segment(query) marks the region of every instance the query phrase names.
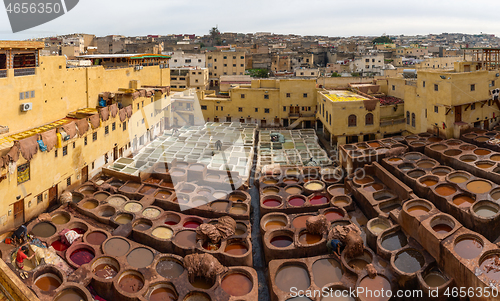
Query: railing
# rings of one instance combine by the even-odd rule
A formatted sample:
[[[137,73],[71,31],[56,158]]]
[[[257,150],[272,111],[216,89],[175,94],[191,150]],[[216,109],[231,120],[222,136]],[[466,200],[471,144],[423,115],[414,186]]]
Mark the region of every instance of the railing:
[[[1,70],[0,71],[0,78],[4,78],[7,77],[7,70],[5,69]]]
[[[32,68],[20,68],[14,69],[14,76],[22,76],[35,75],[35,69],[34,67]]]
[[[413,86],[416,87],[416,81],[406,80],[405,83],[405,85]]]
[[[392,125],[405,123],[406,118],[397,118],[399,119],[384,120],[380,122],[380,126],[382,127],[386,126],[390,126]]]

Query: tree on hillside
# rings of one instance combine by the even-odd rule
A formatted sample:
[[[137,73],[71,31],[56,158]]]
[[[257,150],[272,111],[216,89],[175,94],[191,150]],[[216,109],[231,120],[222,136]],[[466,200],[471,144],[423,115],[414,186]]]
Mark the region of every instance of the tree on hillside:
[[[212,45],[212,46],[217,45],[219,46],[223,44],[222,43],[220,36],[220,32],[218,29],[218,27],[212,27],[209,33],[211,37]]]
[[[380,44],[389,43],[393,43],[393,41],[387,36],[382,36],[375,38],[372,42],[373,44],[382,43]]]

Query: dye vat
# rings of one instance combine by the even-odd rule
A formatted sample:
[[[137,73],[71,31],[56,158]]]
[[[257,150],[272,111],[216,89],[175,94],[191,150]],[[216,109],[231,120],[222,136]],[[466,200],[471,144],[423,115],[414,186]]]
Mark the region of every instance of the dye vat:
[[[248,250],[247,246],[241,243],[230,243],[225,247],[224,252],[228,254],[239,256],[241,256],[247,253],[248,251]]]
[[[220,242],[216,243],[213,243],[209,241],[205,241],[202,245],[202,246],[205,250],[212,251],[216,251],[221,247],[221,243]]]
[[[292,287],[294,287],[298,290],[306,290],[311,284],[309,275],[307,270],[303,267],[299,265],[288,265],[280,268],[276,274],[275,279],[275,283],[277,287],[285,293],[289,293]]]
[[[348,263],[348,265],[358,273],[364,270],[367,264],[368,265],[369,264],[367,261],[361,258],[353,258],[355,259],[351,259]]]
[[[354,181],[356,184],[361,185],[367,184],[372,182],[374,181],[372,177],[368,176],[365,176],[361,178],[355,178]]]
[[[87,243],[91,244],[92,245],[100,245],[107,239],[107,235],[105,233],[97,231],[95,231],[90,233],[89,233],[86,238]]]
[[[411,274],[416,272],[420,270],[425,264],[425,260],[422,254],[416,250],[412,249],[408,249],[399,253],[395,256],[394,263],[397,269],[403,272]]]
[[[425,160],[427,161],[422,161],[418,163],[417,162],[417,166],[423,169],[429,169],[434,167],[435,165],[435,163],[431,161],[429,161]]]
[[[120,214],[115,218],[115,222],[118,224],[122,224],[121,225],[130,223],[131,222],[133,218],[132,215],[126,214]]]
[[[482,253],[483,247],[482,243],[476,239],[468,237],[469,238],[464,238],[459,240],[456,243],[454,247],[455,252],[461,257],[465,259],[472,259],[476,258]]]
[[[33,235],[45,238],[54,235],[56,232],[56,227],[51,224],[47,222],[41,222],[34,226],[31,231]]]
[[[127,199],[122,196],[114,195],[107,200],[108,204],[109,204],[116,207],[120,207],[124,205],[127,200]]]
[[[453,198],[453,203],[457,206],[461,208],[469,208],[475,201],[474,199],[468,196],[464,195],[460,195]]]
[[[426,179],[419,182],[428,187],[436,185],[439,182],[436,180],[430,179]]]
[[[168,279],[173,279],[178,277],[184,272],[184,268],[183,267],[178,261],[171,259],[165,259],[160,261],[159,261],[156,267],[156,271],[162,276]]]
[[[472,181],[468,183],[466,187],[470,192],[479,194],[487,192],[492,189],[492,185],[488,182],[480,180],[475,180],[477,181]]]
[[[69,246],[63,243],[59,240],[55,240],[57,241],[52,242],[51,246],[57,251],[61,251],[61,252],[66,250],[68,247]]]
[[[305,201],[305,199],[301,197],[295,196],[293,196],[288,199],[288,203],[292,206],[294,206],[298,207],[304,205]]]
[[[344,196],[336,196],[334,199],[333,204],[338,207],[348,206],[350,203],[348,197]]]
[[[177,300],[177,296],[175,292],[171,289],[166,287],[160,287],[155,289],[154,289],[151,293],[149,297],[149,301],[173,301]]]
[[[139,231],[145,231],[151,228],[151,224],[146,222],[139,222],[134,225],[133,229]]]
[[[134,202],[129,202],[131,203],[128,203],[124,206],[124,210],[130,212],[138,212],[142,210],[143,206],[141,204]]]
[[[492,155],[489,159],[493,161],[497,161],[496,162],[500,161],[500,155]]]
[[[76,265],[80,266],[84,264],[86,264],[93,260],[95,256],[94,252],[88,249],[81,248],[74,251],[73,252],[70,256],[70,258]]]
[[[435,191],[436,193],[441,196],[448,196],[454,194],[457,190],[453,186],[445,185],[441,185],[437,187],[436,186]]]
[[[144,280],[138,275],[131,273],[123,275],[118,283],[119,288],[124,291],[132,294],[137,292],[141,290],[144,286]]]
[[[120,190],[124,191],[122,192],[132,193],[136,192],[138,190],[141,185],[140,183],[136,183],[130,182],[121,187]]]
[[[483,162],[479,162],[475,164],[478,168],[484,169],[488,169],[494,166],[494,163],[490,162],[486,162],[482,161]]]
[[[389,228],[389,225],[382,223],[372,223],[371,227],[370,225],[370,230],[376,235],[377,235]]]
[[[459,184],[468,181],[468,177],[459,175],[449,176],[449,181],[455,183]]]
[[[314,181],[316,182],[310,182],[306,184],[305,183],[305,188],[309,190],[310,191],[320,191],[324,189],[324,184]]]
[[[133,250],[127,255],[127,261],[132,267],[139,268],[143,268],[148,266],[152,263],[154,259],[154,255],[152,251],[146,248],[137,248]]]
[[[142,213],[143,216],[150,219],[154,219],[158,217],[161,213],[162,212],[158,209],[154,208],[146,208]]]
[[[270,231],[270,230],[279,228],[287,226],[285,225],[287,224],[283,221],[275,220],[270,220],[266,222],[264,228],[266,231]]]
[[[306,220],[314,215],[302,215],[294,218],[292,222],[293,227],[297,229],[304,228],[306,227]]]
[[[211,208],[216,211],[226,211],[228,206],[229,202],[223,201],[214,201],[216,202],[212,202],[210,205]]]
[[[498,210],[490,206],[485,205],[481,205],[474,208],[474,212],[479,216],[485,218],[490,218],[494,216],[498,213]]]
[[[183,225],[184,228],[195,229],[197,229],[201,224],[202,223],[198,221],[194,221],[193,220],[189,221],[186,221]]]
[[[246,295],[251,292],[253,285],[252,281],[245,275],[241,273],[232,273],[227,275],[222,279],[221,284],[221,288],[227,293],[231,296],[242,296]]]
[[[446,224],[439,224],[432,226],[433,231],[434,231],[439,234],[446,234],[452,231],[453,230],[452,227]]]
[[[328,211],[324,212],[324,214],[328,221],[331,221],[329,222],[336,220],[341,219],[345,216],[342,213],[337,211],[331,210],[332,211]]]
[[[283,179],[283,183],[284,183],[288,185],[297,184],[299,182],[298,179],[294,178],[285,178]]]
[[[394,163],[398,163],[402,162],[402,159],[397,157],[393,158],[388,159],[388,161]]]
[[[363,288],[363,292],[358,295],[358,298],[362,301],[384,301],[391,299],[385,294],[372,294],[376,291],[381,292],[382,290],[386,291],[391,289],[391,285],[388,279],[382,276],[378,275],[373,278],[373,279],[368,276],[364,277],[360,282],[358,287]]]
[[[182,232],[178,232],[174,238],[174,242],[180,246],[183,247],[188,248],[192,248],[196,246],[196,232],[194,231],[180,231]]]
[[[405,234],[400,231],[396,231],[398,232],[391,233],[383,237],[381,242],[381,246],[385,249],[389,251],[394,251],[400,249],[408,244],[407,238]]]
[[[194,287],[199,289],[203,289],[206,290],[211,288],[214,284],[215,283],[206,278],[197,277],[196,276],[192,282],[190,278],[189,280],[190,284]]]
[[[232,194],[229,196],[229,200],[233,202],[241,202],[246,201],[247,197],[243,195],[236,194]]]
[[[442,144],[435,144],[437,145],[433,145],[430,147],[431,149],[440,151],[444,150],[448,148],[446,145]]]
[[[99,192],[95,194],[94,195],[93,197],[99,201],[103,201],[110,196],[106,193],[102,192]]]
[[[364,187],[364,191],[365,190],[368,192],[374,192],[379,191],[383,189],[384,189],[384,185],[383,185],[379,183],[375,183]]]
[[[346,193],[345,188],[344,186],[332,186],[334,187],[329,187],[328,190],[332,196],[338,195],[342,195]]]
[[[78,290],[74,289],[66,289],[60,293],[54,300],[55,301],[78,301],[87,300],[87,299],[83,293]]]
[[[433,271],[429,273],[424,277],[424,279],[425,283],[430,287],[436,288],[434,287],[439,287],[445,284],[448,280],[444,275],[437,271]]]
[[[263,189],[262,192],[265,195],[274,195],[279,194],[279,189],[275,187],[267,187]]]
[[[266,178],[262,181],[263,184],[270,185],[274,185],[278,183],[278,181],[276,179]]]
[[[168,239],[172,238],[173,234],[173,232],[170,228],[161,226],[156,228],[152,231],[152,235],[155,237],[162,239]]]
[[[237,214],[241,215],[242,214],[246,214],[247,212],[247,210],[245,206],[241,205],[234,205],[230,208],[229,213],[233,214]]]
[[[52,216],[52,219],[51,219],[54,224],[58,224],[60,225],[65,224],[69,222],[70,218],[68,215],[64,214],[54,214],[56,215]]]
[[[38,277],[34,282],[35,286],[39,288],[41,290],[46,292],[50,292],[56,289],[62,284],[62,280],[56,275],[52,273],[47,273]]]
[[[327,204],[328,202],[328,198],[326,196],[320,195],[314,195],[309,201],[311,205],[318,205]]]
[[[161,190],[159,191],[155,194],[155,198],[159,199],[164,200],[168,199],[172,194],[172,193],[166,190]]]
[[[314,234],[306,232],[304,232],[299,235],[299,242],[303,245],[309,245],[317,243],[321,241],[322,237],[321,235]]]
[[[97,207],[99,203],[97,201],[91,200],[89,201],[85,201],[82,205],[82,207],[89,210],[93,209]]]
[[[95,267],[93,271],[94,274],[98,277],[104,279],[110,279],[114,278],[117,274],[118,272],[117,268],[112,265],[104,263],[105,264],[100,264]]]
[[[410,215],[415,216],[420,216],[428,213],[430,210],[426,207],[422,205],[416,205],[407,209],[407,211]]]
[[[302,189],[300,187],[296,186],[293,186],[285,188],[285,192],[292,195],[300,194],[302,193]]]
[[[487,277],[491,280],[498,282],[500,281],[500,256],[497,254],[491,254],[493,255],[486,256],[480,265],[480,268],[486,276]]]
[[[281,236],[276,236],[271,239],[270,241],[271,245],[272,245],[277,248],[284,248],[289,246],[293,244],[293,240],[291,237],[284,235],[279,235]]]
[[[324,259],[320,259],[314,262],[312,266],[313,279],[316,285],[321,289],[326,285],[332,283],[340,282],[343,274],[341,266],[337,261],[333,259],[326,258]]]
[[[486,149],[476,149],[475,151],[474,149],[474,154],[478,155],[479,156],[483,156],[487,155],[491,153],[492,152]]]
[[[125,239],[119,238],[110,238],[104,245],[104,252],[109,255],[113,256],[118,257],[125,255],[129,250],[130,249],[130,245]]]

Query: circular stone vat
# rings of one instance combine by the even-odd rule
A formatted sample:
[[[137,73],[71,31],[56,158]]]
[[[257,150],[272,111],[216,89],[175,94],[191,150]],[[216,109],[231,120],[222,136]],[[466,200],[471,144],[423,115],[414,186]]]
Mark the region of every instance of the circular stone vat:
[[[188,279],[191,285],[194,287],[198,289],[202,289],[207,290],[211,288],[215,285],[215,280],[203,277],[195,277],[193,280],[188,278]]]
[[[496,162],[500,161],[500,155],[496,154],[495,154],[491,156],[490,156],[489,160],[495,161]]]
[[[294,177],[287,177],[282,180],[282,182],[286,185],[292,185],[297,184],[299,183],[299,179]]]
[[[472,197],[466,194],[459,194],[454,197],[452,201],[454,204],[460,208],[469,208],[475,201],[476,200]]]
[[[451,232],[455,227],[455,222],[449,217],[445,215],[439,215],[435,217],[430,221],[430,225],[434,232],[441,235],[445,235]]]
[[[165,257],[159,261],[156,266],[156,271],[163,277],[169,279],[174,279],[178,277],[184,272],[184,268],[181,262],[173,258]]]
[[[437,164],[434,161],[425,159],[426,160],[422,160],[418,162],[417,161],[417,166],[420,168],[424,169],[428,169],[432,168]]]
[[[196,245],[197,240],[196,239],[196,231],[186,230],[185,231],[181,231],[176,234],[173,241],[178,245],[181,247],[188,248],[194,248]]]
[[[105,205],[103,206],[102,206],[98,209],[98,213],[97,214],[102,217],[107,218],[112,216],[115,214],[116,210],[114,207]]]
[[[372,263],[372,254],[365,250],[363,253],[363,255],[359,256],[353,258],[348,260],[348,266],[357,273],[359,273],[365,269],[366,265]]]
[[[345,194],[346,192],[345,186],[343,185],[333,185],[327,188],[328,191],[332,196],[341,195]]]
[[[227,209],[229,205],[229,202],[227,201],[215,201],[211,203],[210,206],[213,209],[211,210],[225,212]]]
[[[157,227],[152,231],[152,235],[157,238],[163,239],[167,240],[172,238],[173,234],[173,230],[168,227],[160,226],[158,227]]]
[[[111,257],[101,257],[99,258],[93,262],[91,269],[93,274],[97,276],[99,278],[107,280],[114,278],[118,273],[120,268],[120,266],[117,260]]]
[[[315,180],[307,182],[304,186],[304,188],[311,192],[319,192],[324,190],[325,186],[323,182]]]
[[[299,243],[300,243],[305,246],[315,244],[321,241],[322,239],[322,235],[313,234],[308,232],[306,230],[299,233],[298,238]]]
[[[455,240],[454,251],[461,257],[465,259],[473,259],[478,257],[482,253],[483,247],[483,243],[479,238],[472,235],[467,235],[467,234],[459,237]]]
[[[39,288],[42,291],[47,292],[51,292],[55,290],[62,284],[62,280],[60,276],[59,276],[54,273],[46,273],[39,276],[33,281],[35,286]]]
[[[313,195],[309,200],[310,204],[313,205],[319,205],[326,204],[330,201],[328,199],[325,195],[319,194],[315,194],[317,195]]]
[[[170,191],[166,190],[160,190],[155,194],[155,198],[162,200],[165,200],[169,198],[172,194]]]
[[[142,213],[143,216],[149,219],[154,219],[160,216],[161,212],[159,209],[151,207],[147,207]]]
[[[469,180],[470,179],[470,175],[464,172],[451,172],[447,177],[448,181],[458,184],[463,183]]]
[[[188,293],[184,299],[182,300],[185,301],[210,301],[212,300],[208,294],[202,292],[194,291],[189,293]]]
[[[31,231],[33,235],[44,238],[50,237],[56,233],[56,227],[50,223],[48,222],[41,222],[34,226]]]
[[[142,204],[135,202],[130,202],[126,204],[125,203],[124,209],[125,211],[132,212],[139,212],[141,211],[143,207]]]
[[[363,187],[363,189],[369,192],[374,192],[379,191],[383,189],[384,189],[384,185],[380,183],[375,183]]]
[[[111,206],[120,207],[122,206],[129,200],[125,197],[120,195],[112,195],[114,196],[110,196],[107,200],[108,204],[113,205]]]
[[[475,180],[468,183],[467,183],[466,187],[469,191],[473,193],[480,194],[488,192],[492,188],[492,184],[484,180]]]
[[[448,167],[444,167],[440,166],[435,168],[431,171],[432,173],[433,174],[437,176],[445,176],[451,172],[452,170],[452,169]]]
[[[295,217],[292,221],[292,226],[296,229],[306,228],[306,220],[315,215],[308,214],[306,215],[299,215]]]
[[[203,223],[202,221],[198,219],[190,218],[190,219],[184,222],[183,227],[185,228],[192,229],[196,229]]]
[[[464,155],[460,157],[459,158],[460,161],[468,163],[473,162],[477,160],[477,156],[473,155]]]
[[[285,233],[274,236],[270,240],[270,244],[277,248],[284,248],[289,246],[293,244],[293,239],[291,235],[286,235]]]
[[[366,175],[360,178],[357,177],[357,176],[353,179],[354,183],[358,184],[359,185],[363,185],[368,184],[374,182],[374,179],[370,176],[369,176]]]
[[[99,204],[100,203],[96,200],[90,199],[91,200],[83,201],[83,205],[82,203],[81,206],[82,207],[89,210],[95,209]]]
[[[333,204],[338,207],[342,207],[349,206],[352,202],[351,198],[349,196],[343,195],[338,195],[333,198]]]
[[[314,262],[312,266],[312,273],[315,284],[321,289],[328,284],[333,283],[340,282],[342,277],[343,273],[341,266],[338,261],[330,258],[326,258],[324,259],[320,259]]]
[[[497,204],[490,201],[480,201],[473,205],[472,210],[475,214],[481,218],[491,218],[497,215],[500,210],[500,206]]]
[[[473,153],[479,156],[485,156],[490,154],[491,152],[490,150],[486,149],[478,148],[473,151]]]
[[[400,271],[405,273],[412,274],[420,270],[425,264],[425,259],[423,255],[419,251],[415,249],[410,248],[398,252],[394,258],[394,264],[396,268]]]
[[[392,226],[391,222],[388,219],[384,218],[377,217],[377,218],[372,219],[367,222],[367,228],[374,234],[378,236],[381,233]]]
[[[229,213],[234,214],[240,215],[248,213],[247,212],[247,206],[242,204],[233,204],[229,211]]]
[[[87,197],[88,197],[92,195],[96,192],[96,189],[92,186],[82,186],[78,191]]]
[[[404,155],[404,159],[410,161],[416,161],[421,159],[422,158],[422,154],[413,152],[411,153],[406,153],[408,154]]]
[[[133,250],[127,255],[127,262],[128,262],[130,266],[137,268],[143,268],[148,266],[153,262],[154,258],[154,253],[150,250],[146,248],[137,248]]]
[[[166,214],[165,220],[164,224],[174,226],[172,225],[177,225],[180,221],[181,220],[180,216],[174,213],[170,213],[170,212]]]
[[[419,180],[420,183],[425,186],[430,187],[435,185],[439,182],[439,178],[435,176],[426,176]]]
[[[285,192],[289,194],[294,195],[301,194],[302,192],[302,188],[299,186],[289,186],[285,188]]]
[[[435,188],[436,195],[437,194],[441,196],[449,196],[453,194],[457,191],[456,188],[450,185],[445,184],[441,184],[436,187]]]
[[[397,157],[394,157],[387,160],[387,161],[391,163],[391,164],[400,163],[403,161],[401,158]]]
[[[344,214],[342,210],[335,209],[333,208],[329,208],[324,211],[323,214],[327,219],[329,222],[344,218]]]
[[[261,225],[263,225],[263,229],[266,231],[270,231],[270,230],[284,227],[288,224],[287,217],[283,215],[277,214],[268,214],[263,217],[261,221]]]
[[[497,250],[492,252],[488,252],[487,254],[483,255],[481,259],[479,261],[480,265],[479,267],[480,269],[486,277],[493,281],[498,282],[500,281],[500,272],[498,272],[500,269],[500,254]]]
[[[227,293],[231,296],[242,296],[246,295],[251,292],[253,287],[253,283],[251,279],[247,275],[243,273],[234,272],[230,272],[223,277],[221,281],[221,288]]]
[[[249,249],[245,242],[241,240],[235,239],[234,240],[228,241],[224,250],[225,253],[235,256],[240,256],[245,255],[248,251]]]
[[[450,280],[442,273],[438,270],[432,270],[432,271],[426,274],[423,278],[424,281],[428,286],[433,288],[440,287]]]
[[[402,231],[398,230],[398,231],[385,234],[381,239],[381,247],[385,249],[385,250],[392,251],[398,250],[402,248],[408,244],[408,241],[406,236]]]
[[[299,195],[293,195],[288,198],[288,202],[290,206],[299,207],[305,204],[306,200],[307,199],[303,196]]]
[[[420,147],[425,146],[425,143],[420,141],[413,141],[415,142],[410,142],[410,145],[414,147]]]
[[[264,177],[261,181],[261,183],[268,185],[276,185],[278,183],[278,179],[277,178],[269,177]]]
[[[465,144],[467,145],[462,145],[458,148],[461,150],[468,151],[473,150],[477,148],[477,146],[469,144]]]
[[[227,192],[223,191],[215,191],[212,195],[216,200],[225,199],[227,198]]]
[[[285,293],[289,293],[291,288],[294,287],[300,290],[305,290],[310,287],[311,282],[309,274],[306,268],[300,264],[289,264],[281,267],[277,272],[275,278],[275,283],[277,287]]]
[[[231,192],[229,195],[229,200],[233,202],[244,202],[248,200],[248,196],[242,193],[236,192]]]
[[[275,195],[279,194],[279,188],[275,187],[266,187],[262,189],[262,194],[267,195]]]
[[[115,222],[116,223],[121,225],[130,223],[133,219],[133,216],[130,214],[122,213],[124,214],[118,214],[120,215],[116,216],[114,220]]]
[[[86,301],[88,300],[85,293],[80,289],[76,287],[68,287],[55,296],[54,301]]]
[[[86,242],[92,245],[101,245],[107,238],[107,234],[103,233],[105,232],[98,231],[94,231],[89,233],[88,233],[86,237]]]
[[[494,167],[496,163],[495,163],[491,161],[477,161],[479,162],[475,162],[475,166],[482,169],[488,169]]]
[[[142,219],[134,223],[133,228],[134,230],[139,231],[145,231],[151,228],[152,226],[152,222],[149,220],[146,219]]]
[[[446,150],[444,153],[444,155],[449,156],[457,156],[463,153],[461,152],[463,151],[456,149],[449,149],[451,150]]]
[[[90,262],[94,259],[95,255],[94,251],[90,248],[85,248],[87,247],[82,246],[82,248],[79,248],[73,251],[69,257],[70,259],[75,265],[80,266],[84,264],[86,264]]]
[[[64,212],[59,212],[55,214],[54,214],[51,219],[52,223],[59,225],[62,225],[68,223],[71,217],[68,213]]]
[[[139,292],[144,287],[144,283],[145,283],[144,277],[140,272],[132,270],[127,270],[122,273],[119,277],[118,282],[118,288],[127,293],[132,294]]]
[[[482,136],[475,138],[474,141],[481,142],[485,142],[491,139],[490,137],[486,136]]]
[[[115,237],[110,239],[109,239],[104,245],[103,249],[105,253],[111,256],[118,257],[125,255],[129,250],[130,246],[129,242],[122,238]]]
[[[105,192],[97,192],[93,195],[93,199],[94,198],[99,201],[103,201],[109,197],[110,195],[109,193]]]
[[[300,170],[295,168],[290,168],[286,170],[285,173],[288,176],[299,176],[300,174]]]
[[[418,169],[414,170],[413,170],[407,173],[408,176],[415,179],[418,178],[419,178],[425,175],[426,173],[425,171]]]
[[[415,169],[415,165],[411,163],[404,163],[399,165],[398,164],[398,168],[403,172],[407,172],[411,170]]]
[[[449,147],[443,144],[434,144],[429,147],[433,150],[439,151],[442,151],[448,148]]]
[[[382,201],[394,198],[396,196],[392,191],[388,190],[382,190],[373,193],[373,198],[377,201]]]
[[[149,301],[169,301],[178,300],[178,295],[176,292],[174,287],[170,284],[165,283],[162,283],[158,284],[153,286],[155,287],[150,288],[151,293],[149,295]]]
[[[422,200],[413,200],[404,204],[404,207],[406,211],[409,215],[417,217],[426,214],[432,210],[432,206],[426,201]]]

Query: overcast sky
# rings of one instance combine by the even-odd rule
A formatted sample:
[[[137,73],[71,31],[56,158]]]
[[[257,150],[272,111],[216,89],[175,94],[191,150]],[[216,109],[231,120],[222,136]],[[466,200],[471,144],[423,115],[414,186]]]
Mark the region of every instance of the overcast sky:
[[[497,1],[478,0],[474,1],[422,0],[416,1],[314,0],[255,0],[251,1],[225,0],[135,0],[81,0],[76,7],[59,18],[29,30],[13,34],[11,30],[6,11],[0,9],[0,39],[11,39],[16,40],[72,33],[89,33],[101,36],[116,34],[131,36],[153,34],[168,35],[166,34],[193,33],[199,35],[208,34],[211,27],[218,25],[220,32],[237,32],[248,33],[261,31],[286,34],[291,33],[302,35],[352,36],[359,35],[377,36],[383,34],[403,34],[407,35],[451,32],[500,34],[500,20],[497,10],[500,6]]]

